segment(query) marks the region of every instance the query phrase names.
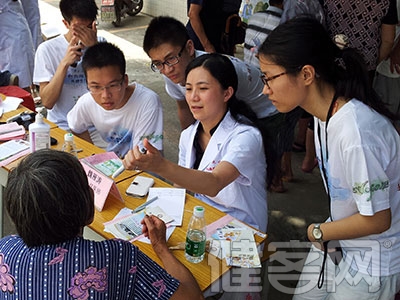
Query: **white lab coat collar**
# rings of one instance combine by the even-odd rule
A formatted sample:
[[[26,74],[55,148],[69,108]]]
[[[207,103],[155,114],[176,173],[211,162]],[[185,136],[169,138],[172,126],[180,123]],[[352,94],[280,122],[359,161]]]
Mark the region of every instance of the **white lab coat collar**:
[[[233,118],[229,111],[228,111],[216,130],[212,136],[205,151],[199,166],[198,170],[205,170],[208,165],[212,162],[213,165],[218,164],[218,161],[213,162],[213,159],[218,156],[221,146],[230,135],[232,131],[232,127],[234,127],[237,122]],[[187,151],[186,156],[187,154],[186,160],[191,162],[189,165],[193,165],[195,157],[195,150],[193,146],[194,139],[200,122],[197,122],[191,136],[190,140],[192,151]]]

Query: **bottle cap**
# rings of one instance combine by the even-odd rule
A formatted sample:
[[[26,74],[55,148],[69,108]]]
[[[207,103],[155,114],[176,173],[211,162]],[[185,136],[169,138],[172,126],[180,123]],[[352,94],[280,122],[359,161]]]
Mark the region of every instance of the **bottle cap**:
[[[202,217],[200,218],[204,217],[204,211],[205,211],[204,207],[200,206],[195,206],[193,211],[194,215],[194,216],[198,217]]]
[[[64,140],[67,142],[73,142],[74,138],[73,134],[71,133],[66,133],[64,136]]]

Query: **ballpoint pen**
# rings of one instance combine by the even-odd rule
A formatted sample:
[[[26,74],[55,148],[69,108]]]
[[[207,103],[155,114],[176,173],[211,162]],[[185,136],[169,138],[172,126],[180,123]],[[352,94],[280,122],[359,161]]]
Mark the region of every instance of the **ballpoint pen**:
[[[120,175],[125,169],[124,165],[123,165],[117,169],[112,175],[112,177],[113,179]],[[143,146],[141,147],[139,147],[139,151],[143,154],[146,154],[147,153],[147,149]]]
[[[121,165],[112,175],[112,177],[113,179],[120,175],[125,169],[124,165]]]
[[[132,209],[132,213],[136,213],[142,210],[147,206],[158,199],[158,196],[156,196],[152,198],[141,205],[140,205],[136,208],[133,210]]]

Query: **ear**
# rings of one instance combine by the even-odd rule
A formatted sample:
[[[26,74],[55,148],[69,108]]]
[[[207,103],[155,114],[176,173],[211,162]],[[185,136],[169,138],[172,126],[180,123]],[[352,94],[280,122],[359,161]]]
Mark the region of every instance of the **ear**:
[[[123,81],[126,86],[128,86],[129,82],[129,78],[127,74],[124,74],[124,80]]]
[[[224,93],[224,102],[226,102],[231,98],[234,93],[234,91],[233,87],[227,87],[229,88],[225,90]]]
[[[66,28],[69,29],[69,24],[64,18],[62,21]]]
[[[193,41],[190,38],[187,42],[186,46],[186,50],[188,51],[190,57],[194,57],[195,53],[195,49]]]
[[[316,73],[314,67],[311,65],[304,65],[301,70],[300,73],[301,78],[304,82],[305,85],[310,85],[314,82],[316,77]]]

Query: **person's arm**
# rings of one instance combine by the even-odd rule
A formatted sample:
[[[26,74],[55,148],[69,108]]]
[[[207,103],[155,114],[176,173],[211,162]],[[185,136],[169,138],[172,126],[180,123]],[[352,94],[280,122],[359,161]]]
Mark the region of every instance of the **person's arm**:
[[[195,33],[199,39],[204,48],[206,52],[212,53],[216,52],[214,47],[210,41],[209,40],[205,32],[204,27],[200,18],[200,13],[202,9],[202,6],[197,4],[190,4],[189,10],[188,13],[188,17],[190,21],[190,23]]]
[[[58,100],[61,93],[68,68],[76,61],[79,60],[82,54],[78,49],[81,49],[81,46],[77,45],[79,39],[72,38],[68,46],[66,53],[64,57],[59,64],[53,77],[49,82],[40,82],[40,95],[42,103],[47,109],[52,109]]]
[[[390,54],[390,69],[392,73],[397,72],[399,75],[400,73],[400,38],[398,38],[395,45]]]
[[[166,227],[164,222],[155,216],[145,216],[142,222],[143,226],[142,230],[145,236],[149,238],[151,242],[154,251],[161,260],[165,270],[172,276],[180,281],[179,287],[172,296],[171,299],[175,300],[182,299],[204,299],[199,286],[192,274],[183,264],[176,259],[168,248],[165,237]]]
[[[84,132],[79,134],[75,132],[71,132],[76,136],[77,136],[82,139],[92,144],[93,144],[93,142],[90,136],[89,130],[88,132],[87,130],[85,131]]]
[[[143,170],[153,172],[170,181],[177,185],[185,188],[193,192],[207,195],[213,197],[217,195],[221,190],[236,179],[240,174],[238,170],[230,163],[223,161],[218,164],[212,172],[208,172],[182,167],[162,157],[161,153],[149,143],[147,139],[143,139],[143,144],[147,150],[146,154],[141,153],[136,145],[133,150],[131,150],[127,153],[123,161],[124,165],[126,169],[133,169],[137,168]]]
[[[323,234],[323,241],[353,239],[375,234],[379,234],[389,229],[391,225],[391,209],[385,209],[387,210],[380,211],[371,216],[365,216],[358,213],[343,219],[331,222],[328,222],[321,224],[320,228]],[[311,242],[315,242],[312,233],[315,224],[310,224],[307,231],[308,237]]]
[[[177,99],[178,116],[182,130],[185,129],[195,122],[195,120],[192,113],[191,112],[186,100],[182,100],[178,101]]]
[[[395,25],[387,24],[382,24],[381,29],[381,44],[379,50],[379,54],[378,63],[388,58],[392,50],[394,44],[395,34]]]

